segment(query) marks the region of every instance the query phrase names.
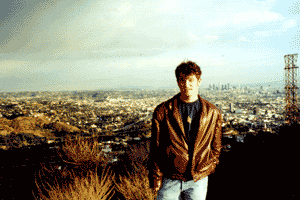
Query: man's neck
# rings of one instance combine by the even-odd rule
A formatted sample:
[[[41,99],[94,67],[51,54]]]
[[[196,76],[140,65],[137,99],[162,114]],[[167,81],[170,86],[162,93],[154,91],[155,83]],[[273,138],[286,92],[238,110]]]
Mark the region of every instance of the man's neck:
[[[195,102],[198,98],[198,94],[191,96],[185,96],[181,94],[180,97],[181,100],[186,103],[190,103]]]

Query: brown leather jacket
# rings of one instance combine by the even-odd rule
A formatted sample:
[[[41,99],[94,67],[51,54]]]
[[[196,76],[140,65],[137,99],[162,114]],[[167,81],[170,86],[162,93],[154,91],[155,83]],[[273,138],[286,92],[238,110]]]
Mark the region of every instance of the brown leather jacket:
[[[202,106],[198,132],[195,140],[192,163],[192,169],[186,169],[187,164],[189,159],[187,138],[185,134],[181,117],[177,106],[180,93],[179,93],[172,98],[162,103],[155,108],[152,120],[152,133],[151,137],[149,158],[147,168],[149,172],[149,179],[150,187],[157,191],[161,186],[163,174],[170,176],[175,179],[186,180],[184,174],[186,170],[191,170],[191,174],[195,182],[205,177],[214,172],[216,166],[219,162],[219,158],[222,146],[221,141],[222,116],[220,110],[215,106],[206,100],[201,98],[199,94],[197,94]]]

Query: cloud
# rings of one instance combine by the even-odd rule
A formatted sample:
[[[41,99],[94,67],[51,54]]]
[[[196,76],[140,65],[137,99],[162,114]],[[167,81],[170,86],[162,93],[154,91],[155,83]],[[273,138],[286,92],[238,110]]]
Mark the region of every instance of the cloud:
[[[271,31],[256,31],[253,33],[257,36],[262,37],[266,37],[271,35]]]
[[[295,27],[297,25],[297,21],[294,19],[289,19],[283,23],[283,29],[287,29]]]
[[[211,42],[219,39],[219,36],[215,35],[209,35],[201,36],[203,37],[198,36],[192,32],[189,32],[187,35],[190,40],[195,43],[196,42]]]
[[[262,23],[266,23],[279,20],[284,20],[283,16],[279,13],[267,11],[261,11],[254,10],[250,11],[233,13],[235,12],[230,12],[216,13],[217,17],[214,17],[214,19],[209,21],[207,24],[208,27],[213,27],[229,25],[230,26],[240,25],[245,26],[252,26],[257,25]]]
[[[243,36],[241,37],[240,38],[239,36],[238,41],[248,42],[249,40],[248,41],[247,37]]]
[[[297,21],[294,19],[285,19],[284,21],[280,23],[276,26],[273,26],[272,29],[270,29],[266,31],[255,31],[254,34],[255,35],[259,37],[277,36],[279,36],[285,34],[291,28],[295,27],[297,25]]]
[[[279,13],[278,13],[267,11],[260,12],[255,10],[253,11],[251,11],[240,13],[235,14],[232,19],[231,18],[233,24],[249,23],[262,23],[269,22],[281,19],[283,19],[283,16]]]
[[[34,71],[40,67],[43,63],[38,61],[1,61],[1,73],[0,77],[9,75],[24,74],[30,74],[34,73]]]
[[[212,41],[217,40],[220,38],[218,36],[214,35],[206,35],[204,38],[207,40]]]
[[[17,16],[10,26],[13,33],[6,42],[2,46],[3,58],[8,59],[39,60],[53,60],[94,59],[106,57],[120,56],[136,56],[142,54],[151,54],[149,49],[154,49],[156,55],[158,53],[155,49],[162,48],[183,48],[189,46],[189,39],[185,37],[188,30],[183,30],[186,23],[182,20],[172,21],[173,17],[164,16],[164,13],[157,13],[155,9],[159,7],[155,2],[151,5],[144,3],[129,1],[88,1],[60,1],[50,4],[48,0],[38,3],[25,7],[22,11],[23,17]],[[7,54],[14,52],[14,58]],[[159,2],[161,3],[172,4],[172,2]],[[149,12],[149,16],[144,15]]]
[[[12,59],[16,58],[27,60],[71,60],[125,58],[135,58],[143,56],[155,56],[164,52],[190,48],[194,45],[212,44],[214,41],[223,42],[226,34],[234,38],[227,37],[227,41],[246,41],[245,37],[249,38],[249,35],[243,33],[244,37],[240,37],[238,31],[241,31],[240,27],[253,26],[282,19],[280,14],[271,11],[271,2],[265,2],[264,7],[256,1],[252,3],[241,0],[237,7],[236,2],[215,5],[215,1],[199,3],[199,1],[182,1],[158,0],[150,3],[130,0],[126,1],[81,1],[77,0],[71,1],[53,1],[45,0],[40,2],[25,8],[21,11],[24,16],[18,18],[17,13],[14,23],[11,24],[14,35],[2,52],[4,57]],[[224,25],[234,26],[234,31],[225,30]],[[264,32],[255,32],[261,36],[270,34],[269,29]],[[284,27],[291,27],[295,22],[289,21]],[[220,29],[213,27],[220,25]],[[11,56],[9,52],[16,52]]]
[[[190,32],[189,34],[188,32],[188,36],[191,40],[196,41],[194,40],[199,40],[199,39],[194,33]]]
[[[158,48],[172,49],[183,48],[193,45],[193,42],[214,41],[220,37],[210,33],[210,29],[202,29],[207,20],[210,24],[205,27],[222,26],[226,24],[239,25],[251,24],[254,20],[258,23],[267,22],[280,18],[280,14],[268,11],[269,7],[259,11],[254,9],[259,5],[251,5],[252,11],[242,12],[235,7],[231,8],[231,4],[220,4],[214,6],[214,2],[207,2],[199,4],[199,1],[182,1],[160,0],[151,2],[127,1],[63,1],[50,1],[46,0],[35,4],[30,1],[31,7],[27,7],[22,10],[24,17],[15,19],[15,23],[11,24],[14,34],[9,42],[5,46],[4,52],[17,52],[20,58],[25,57],[29,59],[73,59],[82,57],[84,51],[91,52],[92,56],[86,53],[86,57],[95,58],[95,54],[99,53],[104,56],[113,50],[126,50],[129,56],[136,53],[131,53],[132,49],[143,51],[147,49]],[[250,4],[246,2],[241,2],[242,11]],[[211,11],[211,14],[206,14],[202,12]],[[215,8],[216,12],[212,12]]]
[[[114,2],[111,6],[110,10],[109,8],[110,14],[111,14],[119,16],[125,15],[129,13],[132,7],[132,4],[129,2],[124,2],[118,3],[120,2]]]
[[[179,0],[161,0],[157,1],[157,6],[155,6],[155,10],[153,10],[159,14],[176,14],[180,12],[180,11],[184,9],[183,6],[185,5]]]

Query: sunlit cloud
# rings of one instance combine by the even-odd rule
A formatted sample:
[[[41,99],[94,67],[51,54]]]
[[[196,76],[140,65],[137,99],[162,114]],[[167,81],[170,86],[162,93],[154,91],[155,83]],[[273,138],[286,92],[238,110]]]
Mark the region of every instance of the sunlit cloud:
[[[286,29],[292,28],[296,26],[297,25],[297,21],[294,19],[290,19],[286,21],[283,23],[283,28]]]

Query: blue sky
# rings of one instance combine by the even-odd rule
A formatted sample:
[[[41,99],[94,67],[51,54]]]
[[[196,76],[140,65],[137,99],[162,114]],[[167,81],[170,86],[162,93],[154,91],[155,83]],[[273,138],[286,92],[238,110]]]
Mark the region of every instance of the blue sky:
[[[92,90],[133,86],[146,86],[150,87],[171,86],[177,87],[174,69],[184,60],[192,60],[200,66],[202,71],[202,83],[200,89],[214,83],[223,83],[238,84],[271,82],[284,80],[284,55],[289,54],[299,53],[300,39],[299,25],[300,3],[296,1],[272,0],[263,1],[247,0],[216,1],[162,0],[141,1],[133,0],[116,1],[68,0],[17,0],[1,2],[0,13],[0,54],[1,77],[0,91]]]

